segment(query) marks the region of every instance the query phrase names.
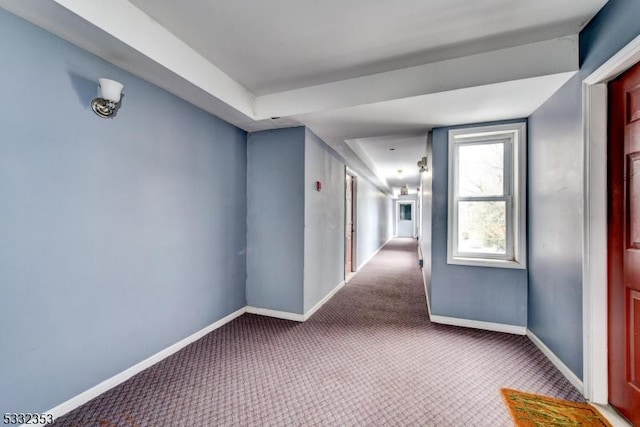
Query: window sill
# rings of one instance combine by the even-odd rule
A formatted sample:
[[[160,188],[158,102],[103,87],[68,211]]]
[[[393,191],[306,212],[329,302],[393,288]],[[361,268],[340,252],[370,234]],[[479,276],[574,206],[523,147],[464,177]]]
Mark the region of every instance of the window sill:
[[[446,264],[457,265],[473,266],[482,267],[501,268],[512,269],[517,269],[526,270],[526,264],[516,261],[502,260],[495,259],[477,258],[454,257],[449,257]]]

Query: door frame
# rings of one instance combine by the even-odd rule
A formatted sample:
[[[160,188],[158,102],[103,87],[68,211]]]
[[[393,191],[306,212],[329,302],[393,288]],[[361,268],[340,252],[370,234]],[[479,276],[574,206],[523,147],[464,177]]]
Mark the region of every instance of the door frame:
[[[399,234],[400,208],[399,206],[402,204],[412,204],[412,236],[410,237],[416,238],[416,228],[417,224],[416,213],[416,200],[410,200],[398,199],[396,202],[396,222],[395,226],[396,232],[395,234],[398,238]]]
[[[607,293],[608,287],[607,264],[607,154],[608,139],[607,126],[608,93],[607,83],[626,71],[640,61],[640,35],[615,54],[582,82],[583,122],[583,239],[583,372],[584,396],[591,402],[608,405],[608,357],[607,346],[608,332]]]
[[[345,250],[344,257],[344,269],[345,281],[349,275],[354,273],[358,270],[357,257],[357,237],[358,233],[357,214],[357,199],[358,175],[351,169],[345,166],[344,189],[345,189],[344,196],[344,224],[343,228],[344,232],[344,246]],[[352,204],[353,227],[352,240],[352,244],[351,248],[352,254],[352,271],[348,273],[346,266],[347,255],[346,250],[347,235],[346,224],[348,220],[346,207],[347,199],[346,178],[348,174],[353,179]]]

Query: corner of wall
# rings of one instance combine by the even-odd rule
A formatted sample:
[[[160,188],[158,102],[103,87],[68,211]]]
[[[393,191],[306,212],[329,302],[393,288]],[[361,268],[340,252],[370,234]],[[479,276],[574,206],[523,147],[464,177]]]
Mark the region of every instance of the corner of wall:
[[[304,264],[305,160],[305,127],[296,127],[256,132],[250,134],[248,142],[247,193],[247,270],[246,292],[247,304],[254,307],[292,313],[304,314],[303,299]]]
[[[452,129],[512,123],[526,123],[526,118],[487,123],[471,124],[433,129],[432,164],[432,211],[431,284],[429,292],[432,312],[443,316],[459,319],[466,319],[497,324],[522,326],[527,324],[527,270],[521,270],[453,265],[447,264],[448,185],[448,131]],[[501,300],[500,307],[494,303]]]

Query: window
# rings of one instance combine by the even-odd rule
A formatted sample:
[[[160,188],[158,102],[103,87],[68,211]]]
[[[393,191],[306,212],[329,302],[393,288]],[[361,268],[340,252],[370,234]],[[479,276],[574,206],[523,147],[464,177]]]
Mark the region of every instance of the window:
[[[526,125],[522,123],[453,130],[449,131],[449,179],[448,264],[456,264],[511,268],[526,268],[526,222],[525,205]]]
[[[400,220],[409,220],[409,222],[412,218],[411,212],[412,214],[412,208],[411,204],[400,204]]]

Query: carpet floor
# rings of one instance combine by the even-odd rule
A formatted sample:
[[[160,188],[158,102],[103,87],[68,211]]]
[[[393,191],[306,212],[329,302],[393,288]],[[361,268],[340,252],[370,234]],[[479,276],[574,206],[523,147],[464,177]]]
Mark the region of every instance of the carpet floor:
[[[246,314],[218,329],[173,355],[57,420],[55,426],[448,426],[511,426],[510,418],[499,389],[505,387],[565,399],[583,401],[580,394],[526,337],[429,323],[423,281],[417,263],[416,240],[398,237],[390,242],[327,303],[306,322],[300,323]]]

